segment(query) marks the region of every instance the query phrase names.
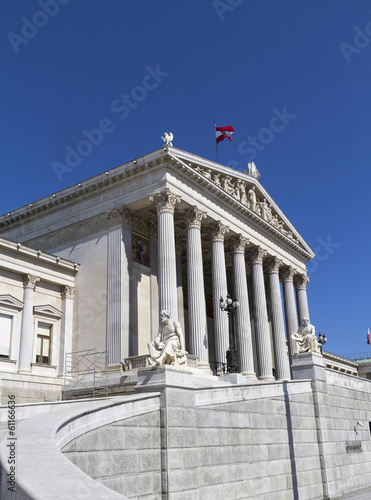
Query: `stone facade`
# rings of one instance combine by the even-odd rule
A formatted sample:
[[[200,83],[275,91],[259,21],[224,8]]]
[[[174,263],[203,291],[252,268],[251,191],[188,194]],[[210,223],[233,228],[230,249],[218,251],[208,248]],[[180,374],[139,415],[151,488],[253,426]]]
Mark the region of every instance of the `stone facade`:
[[[314,256],[312,251],[259,182],[259,175],[242,173],[169,146],[0,217],[0,234],[32,249],[52,252],[60,262],[68,260],[80,264],[73,303],[73,320],[70,332],[73,352],[91,349],[106,351],[110,373],[120,373],[122,359],[146,354],[148,342],[156,337],[159,325],[159,310],[167,309],[183,328],[188,352],[199,358],[199,368],[209,373],[224,364],[229,343],[227,314],[219,308],[220,296],[237,293],[240,304],[236,319],[235,343],[239,356],[239,365],[244,376],[252,380],[290,379],[289,363],[285,341],[301,320],[300,313],[308,310],[306,292],[306,262]],[[287,323],[285,332],[279,279],[284,283],[284,297]],[[289,341],[290,360],[295,352],[295,344]],[[29,364],[27,357],[19,360],[20,368]],[[269,265],[274,259],[274,273]],[[24,351],[31,352],[25,343]],[[298,295],[295,300],[295,285]]]

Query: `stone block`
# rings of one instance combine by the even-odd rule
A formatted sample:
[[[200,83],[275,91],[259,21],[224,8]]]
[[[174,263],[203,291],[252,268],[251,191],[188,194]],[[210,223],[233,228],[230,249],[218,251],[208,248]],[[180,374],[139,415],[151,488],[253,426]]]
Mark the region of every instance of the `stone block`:
[[[109,477],[111,476],[111,452],[107,451],[95,451],[94,453],[92,452],[88,453],[87,468],[87,474],[94,479],[98,478]]]
[[[179,427],[169,427],[167,430],[167,444],[168,448],[182,448],[183,446],[183,428]]]
[[[137,475],[129,476],[125,477],[124,488],[124,495],[128,498],[135,498],[147,495],[157,495],[161,494],[161,477],[160,473],[152,473],[147,474],[141,474],[139,481]]]
[[[194,428],[183,428],[183,447],[188,448],[192,448],[197,446],[197,430]]]
[[[159,472],[161,468],[161,455],[160,450],[139,450],[139,472],[157,471]]]
[[[183,427],[195,427],[196,425],[196,411],[191,409],[183,409],[182,412],[182,423]]]
[[[212,465],[217,465],[228,464],[232,463],[232,458],[233,456],[232,451],[232,447],[230,446],[222,446],[220,447],[214,447],[211,454],[211,459]]]
[[[197,430],[197,442],[198,446],[204,447],[207,446],[219,446],[219,436],[218,429],[212,428],[201,428]]]
[[[215,428],[218,427],[229,427],[231,426],[231,422],[230,413],[225,411],[214,411],[210,412],[210,426]]]
[[[224,467],[216,466],[209,467],[203,467],[198,469],[198,478],[200,487],[205,486],[223,484],[225,479]]]
[[[198,462],[198,466],[201,467],[211,465],[211,458],[212,448],[208,447],[202,447],[198,446],[197,448]]]
[[[199,459],[199,455],[198,451],[196,447],[192,448],[187,448],[183,450],[183,458],[184,468],[187,469],[197,468],[198,467]]]
[[[176,470],[168,472],[168,492],[170,493],[178,491],[186,491],[197,488],[199,483],[198,482],[198,477],[194,470],[190,469],[191,470]]]
[[[125,440],[124,445],[125,449],[145,449],[153,447],[152,438],[152,429],[144,427],[136,427],[130,429],[130,431],[125,433]]]
[[[121,475],[125,475],[140,471],[139,470],[138,461],[138,451],[134,450],[123,450],[119,451],[111,451],[111,458],[112,462],[111,465],[112,475],[116,476]]]
[[[210,422],[209,417],[210,413],[208,409],[204,410],[205,409],[196,409],[196,421],[197,427],[210,427]]]

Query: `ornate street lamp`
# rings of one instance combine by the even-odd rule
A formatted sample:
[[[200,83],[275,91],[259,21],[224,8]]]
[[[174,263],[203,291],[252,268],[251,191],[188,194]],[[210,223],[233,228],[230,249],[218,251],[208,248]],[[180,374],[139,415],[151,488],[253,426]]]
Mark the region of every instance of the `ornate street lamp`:
[[[322,346],[327,342],[327,338],[326,338],[325,334],[321,334],[321,332],[319,332],[318,339],[318,341],[321,346],[321,355],[322,353]]]
[[[228,316],[229,324],[229,347],[226,353],[227,363],[227,373],[239,373],[239,367],[237,351],[235,348],[234,339],[234,315],[239,304],[238,299],[232,300],[228,293],[225,301],[222,296],[219,301],[221,310],[226,311]]]

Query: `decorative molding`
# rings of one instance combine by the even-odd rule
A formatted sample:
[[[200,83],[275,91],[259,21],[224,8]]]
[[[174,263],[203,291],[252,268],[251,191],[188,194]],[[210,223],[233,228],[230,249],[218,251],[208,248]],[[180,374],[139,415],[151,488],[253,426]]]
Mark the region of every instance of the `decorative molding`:
[[[282,267],[283,263],[284,262],[276,257],[273,257],[266,261],[267,270],[269,274],[275,273],[279,273],[279,269]]]
[[[24,288],[30,288],[35,289],[36,285],[37,282],[40,281],[40,277],[34,276],[30,274],[26,274],[22,277],[24,277],[24,281],[23,284]]]
[[[18,310],[22,310],[24,305],[24,303],[16,298],[9,294],[2,294],[4,295],[0,295],[0,306],[5,307],[12,308]]]
[[[74,299],[75,287],[68,285],[63,285],[65,286],[61,286],[61,298],[64,299],[68,298],[70,299]]]
[[[186,225],[187,229],[194,228],[201,228],[201,226],[202,220],[206,219],[207,215],[207,213],[200,210],[199,210],[197,206],[193,206],[193,207],[186,210],[182,215],[186,223]]]
[[[207,231],[212,240],[212,242],[224,242],[224,237],[225,233],[229,232],[229,228],[221,223],[222,222],[217,222],[207,227]]]
[[[293,282],[294,275],[296,274],[296,270],[291,267],[285,267],[285,268],[281,270],[281,278],[284,283],[287,282]]]
[[[45,305],[41,305],[35,306],[33,308],[34,314],[42,315],[45,316],[56,319],[60,319],[63,315],[62,311],[59,310],[49,304]]]
[[[78,222],[26,242],[25,243],[35,248],[40,248],[51,249],[78,239],[82,239],[94,234],[104,231],[121,224],[131,227],[132,225],[133,214],[125,207],[121,205],[114,209],[105,211],[102,213],[87,219]]]
[[[181,197],[173,193],[168,188],[158,193],[155,193],[149,196],[149,201],[155,204],[157,209],[157,213],[168,212],[174,213],[175,206],[181,202]]]
[[[309,277],[305,275],[299,274],[294,277],[294,283],[296,290],[306,290],[307,283],[310,281]]]
[[[246,246],[249,242],[248,238],[244,237],[241,233],[240,235],[235,236],[230,239],[231,248],[234,253],[244,253],[245,251]]]
[[[263,260],[263,259],[267,254],[266,250],[265,250],[259,246],[257,246],[249,250],[249,254],[248,254],[252,265],[253,264],[262,264]]]

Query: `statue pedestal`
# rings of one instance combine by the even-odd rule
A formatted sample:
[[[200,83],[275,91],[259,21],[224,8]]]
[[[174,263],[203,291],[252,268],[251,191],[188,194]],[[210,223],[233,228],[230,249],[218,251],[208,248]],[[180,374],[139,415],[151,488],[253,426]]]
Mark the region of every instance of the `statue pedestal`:
[[[293,380],[304,379],[310,379],[318,381],[326,382],[326,373],[322,355],[311,352],[306,353],[298,353],[293,356],[291,368],[292,368],[292,376]]]

